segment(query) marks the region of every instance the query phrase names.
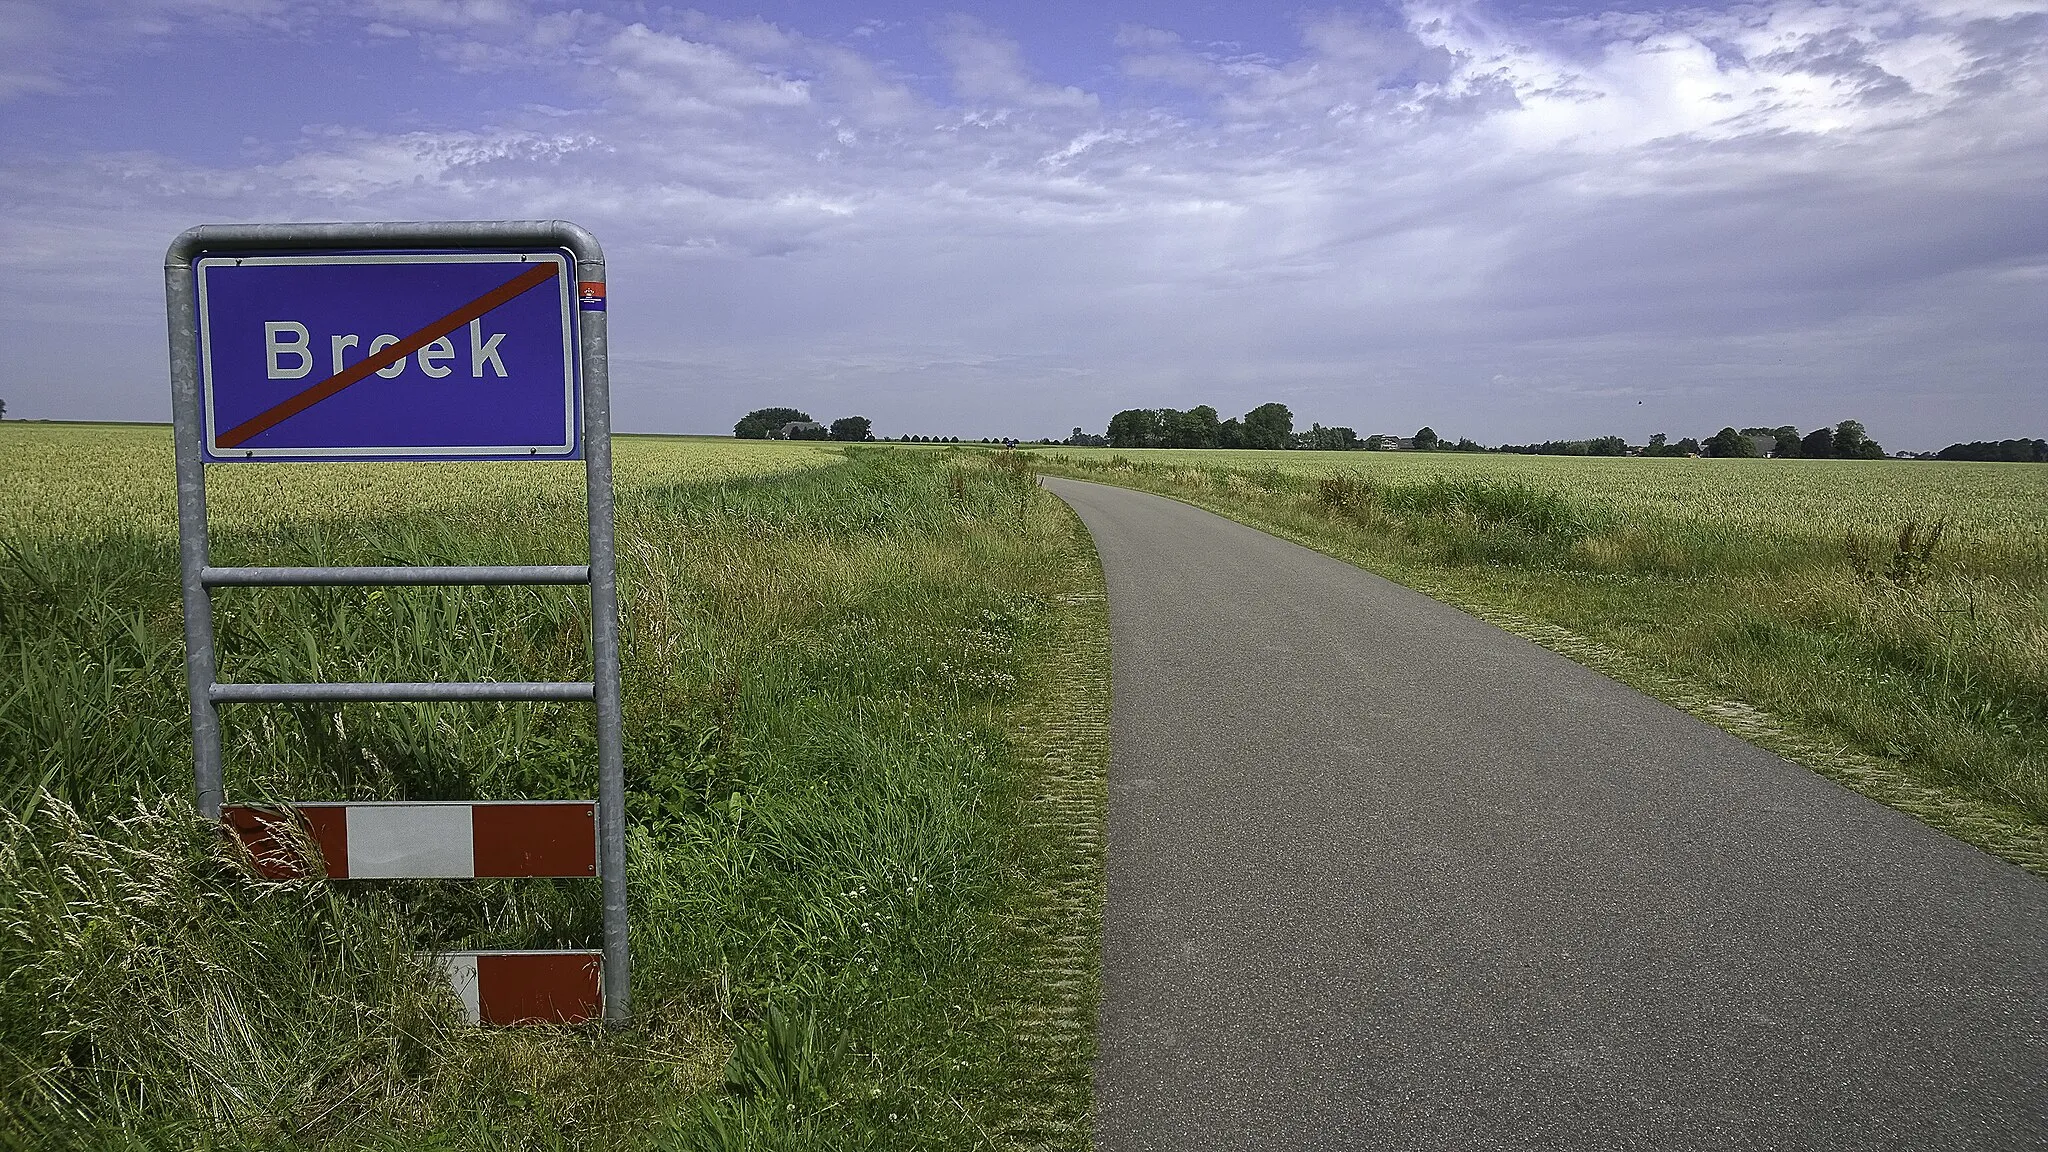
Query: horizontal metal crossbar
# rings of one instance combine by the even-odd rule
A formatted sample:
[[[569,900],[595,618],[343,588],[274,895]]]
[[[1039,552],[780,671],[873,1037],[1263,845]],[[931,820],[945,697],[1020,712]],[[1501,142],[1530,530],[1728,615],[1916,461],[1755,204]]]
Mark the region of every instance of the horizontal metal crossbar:
[[[511,585],[577,585],[590,583],[589,565],[509,565],[505,566],[375,566],[353,567],[206,567],[201,570],[201,583],[208,587],[243,586],[392,586]]]
[[[277,702],[424,702],[447,701],[591,701],[596,698],[593,682],[452,682],[396,683],[367,682],[363,683],[216,683],[210,686],[209,697],[213,703]]]

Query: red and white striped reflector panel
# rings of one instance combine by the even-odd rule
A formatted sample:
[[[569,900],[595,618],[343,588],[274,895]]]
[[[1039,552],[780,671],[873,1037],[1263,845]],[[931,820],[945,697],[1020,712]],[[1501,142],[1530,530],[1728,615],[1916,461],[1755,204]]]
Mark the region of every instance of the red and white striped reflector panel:
[[[566,950],[558,951],[489,951],[442,953],[435,956],[448,975],[471,1023],[506,1025],[534,1023],[580,1024],[600,1017],[602,1006],[601,976],[602,954],[597,951]]]
[[[310,803],[294,805],[287,811],[249,806],[225,806],[222,820],[250,851],[260,874],[273,879],[296,879],[308,873],[292,823],[317,849],[326,877],[340,879],[486,878],[499,877],[589,877],[597,875],[595,803],[589,801],[506,801],[498,802],[422,802]]]

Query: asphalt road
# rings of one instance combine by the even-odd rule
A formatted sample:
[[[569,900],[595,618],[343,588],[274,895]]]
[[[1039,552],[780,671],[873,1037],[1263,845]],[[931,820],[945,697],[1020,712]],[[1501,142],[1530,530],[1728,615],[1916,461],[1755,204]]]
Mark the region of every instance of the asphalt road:
[[[1358,569],[1171,500],[1096,484],[1046,480],[1085,520],[1107,569],[1114,683],[1097,1142],[1099,1149],[2007,1149],[2048,1147],[2048,883],[1526,641]]]

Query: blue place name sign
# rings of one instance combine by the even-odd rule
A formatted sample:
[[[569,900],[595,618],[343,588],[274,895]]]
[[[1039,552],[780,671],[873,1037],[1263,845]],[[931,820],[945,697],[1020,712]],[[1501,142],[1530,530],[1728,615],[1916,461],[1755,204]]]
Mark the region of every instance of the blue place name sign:
[[[203,255],[195,261],[205,458],[210,461],[307,460],[580,459],[582,452],[577,311],[603,308],[602,284],[577,288],[573,258],[560,251],[514,252],[462,251],[433,253],[351,252]]]

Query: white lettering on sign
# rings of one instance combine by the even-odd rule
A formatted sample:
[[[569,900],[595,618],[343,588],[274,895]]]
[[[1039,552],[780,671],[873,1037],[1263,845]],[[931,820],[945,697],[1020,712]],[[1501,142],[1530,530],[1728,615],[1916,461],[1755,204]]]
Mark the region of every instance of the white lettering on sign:
[[[305,377],[311,372],[313,360],[309,349],[310,333],[305,325],[291,321],[270,321],[264,323],[268,378],[273,379],[296,379]],[[296,358],[296,368],[285,368],[281,363],[281,359],[288,356]],[[287,334],[296,338],[289,341],[279,338]]]
[[[272,379],[299,379],[310,375],[313,368],[312,335],[307,325],[294,321],[265,321],[264,326],[268,376]],[[507,333],[484,333],[481,320],[471,320],[468,324],[471,378],[484,379],[487,366],[497,379],[509,377],[499,346]],[[457,359],[457,351],[451,337],[441,337],[420,348],[414,357],[421,372],[434,380],[450,376],[456,368],[447,362]],[[360,334],[330,334],[330,375],[338,375],[348,366],[344,353],[362,347]],[[364,354],[372,356],[399,342],[399,337],[382,333],[371,340]],[[398,377],[406,371],[407,359],[403,358],[377,371],[377,375],[389,379]]]
[[[483,366],[487,363],[492,366],[498,378],[505,378],[507,374],[503,363],[499,356],[498,344],[504,337],[504,333],[493,333],[486,341],[483,337],[480,320],[472,319],[468,325],[471,347],[472,378],[482,378]]]
[[[368,348],[369,354],[373,356],[385,348],[398,343],[400,338],[389,334],[383,334],[373,339]],[[401,359],[377,371],[377,375],[384,378],[395,378],[404,372],[405,361]]]
[[[353,334],[334,335],[330,339],[332,356],[330,375],[340,374],[345,366],[343,356],[344,350],[358,346],[360,342],[359,336]]]
[[[449,338],[441,337],[427,344],[416,353],[420,369],[424,374],[432,378],[442,378],[450,375],[452,369],[441,365],[442,361],[453,358],[455,354],[453,344]]]

